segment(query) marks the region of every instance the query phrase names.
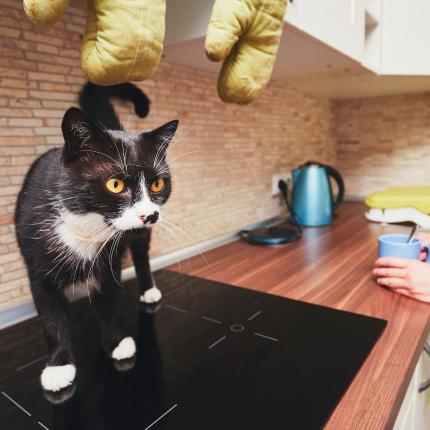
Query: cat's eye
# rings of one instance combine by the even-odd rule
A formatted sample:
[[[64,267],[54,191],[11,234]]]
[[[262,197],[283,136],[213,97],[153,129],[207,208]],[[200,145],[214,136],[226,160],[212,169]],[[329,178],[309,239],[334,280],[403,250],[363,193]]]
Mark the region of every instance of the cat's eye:
[[[110,191],[114,193],[119,193],[124,189],[125,183],[120,180],[115,178],[111,178],[106,182],[106,186],[108,189]]]
[[[164,186],[164,182],[163,179],[157,179],[151,186],[151,190],[154,192],[158,192],[162,190]]]

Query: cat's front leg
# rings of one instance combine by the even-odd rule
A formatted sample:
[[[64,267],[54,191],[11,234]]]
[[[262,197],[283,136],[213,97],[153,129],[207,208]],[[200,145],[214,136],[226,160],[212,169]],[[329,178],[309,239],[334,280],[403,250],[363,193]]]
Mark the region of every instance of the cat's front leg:
[[[42,387],[46,390],[56,392],[72,384],[76,373],[76,368],[74,364],[74,359],[71,350],[71,345],[67,321],[68,301],[63,291],[58,288],[52,288],[48,290],[46,286],[41,283],[33,282],[31,284],[34,300],[48,349],[48,356],[47,365],[43,371],[41,377],[41,381]]]
[[[114,284],[101,282],[101,291],[95,291],[92,297],[92,302],[96,309],[100,319],[103,345],[108,355],[117,360],[123,360],[134,356],[136,351],[135,341],[130,337],[125,337],[124,332],[120,323],[119,316],[117,311],[118,293],[118,285]]]
[[[148,239],[144,238],[133,238],[130,244],[130,247],[132,254],[140,292],[140,300],[141,302],[150,304],[159,302],[162,297],[162,293],[157,287],[153,278],[150,268],[148,252],[149,250],[150,235],[148,235]]]

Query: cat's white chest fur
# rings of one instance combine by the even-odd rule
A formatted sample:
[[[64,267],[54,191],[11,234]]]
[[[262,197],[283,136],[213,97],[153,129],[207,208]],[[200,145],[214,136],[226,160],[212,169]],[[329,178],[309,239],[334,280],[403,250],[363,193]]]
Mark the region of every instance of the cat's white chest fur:
[[[114,237],[115,231],[105,224],[103,215],[95,213],[90,213],[83,215],[76,215],[64,209],[57,221],[55,228],[56,234],[58,239],[62,245],[68,248],[67,251],[73,253],[83,260],[93,260],[103,244],[106,240]]]

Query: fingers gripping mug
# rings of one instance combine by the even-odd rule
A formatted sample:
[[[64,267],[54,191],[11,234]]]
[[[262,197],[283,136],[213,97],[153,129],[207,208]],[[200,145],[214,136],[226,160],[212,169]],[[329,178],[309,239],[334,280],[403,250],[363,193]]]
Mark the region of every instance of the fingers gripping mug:
[[[420,260],[421,248],[425,248],[427,256],[425,262],[430,263],[430,249],[428,245],[422,244],[420,240],[416,238],[413,239],[412,243],[408,244],[409,235],[401,234],[387,234],[379,236],[379,248],[378,257],[396,257]]]

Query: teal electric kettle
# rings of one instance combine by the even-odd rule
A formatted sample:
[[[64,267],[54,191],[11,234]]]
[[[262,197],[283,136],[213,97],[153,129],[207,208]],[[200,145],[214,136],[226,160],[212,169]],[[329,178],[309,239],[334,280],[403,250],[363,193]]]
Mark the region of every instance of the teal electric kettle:
[[[297,224],[304,226],[321,226],[331,224],[334,212],[343,201],[344,193],[344,182],[339,172],[332,167],[317,162],[309,161],[297,169],[292,171],[293,180],[292,201],[291,206]],[[339,191],[336,201],[334,201],[329,178],[330,176],[336,181]]]

